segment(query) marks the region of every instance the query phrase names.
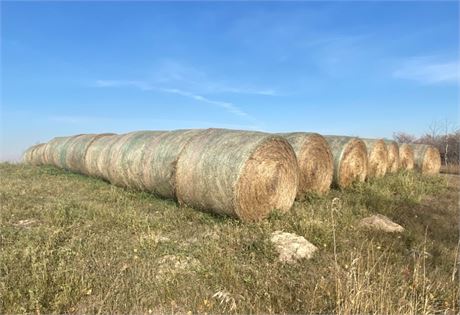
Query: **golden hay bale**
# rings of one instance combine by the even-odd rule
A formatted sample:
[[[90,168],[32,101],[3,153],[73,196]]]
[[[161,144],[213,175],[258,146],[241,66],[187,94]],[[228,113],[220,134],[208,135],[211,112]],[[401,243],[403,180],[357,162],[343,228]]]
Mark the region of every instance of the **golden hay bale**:
[[[365,181],[367,175],[368,167],[367,149],[365,143],[361,140],[357,138],[341,136],[325,136],[325,137],[329,144],[333,156],[334,164],[334,174],[333,181],[334,185],[340,188],[345,188],[356,182],[361,182]]]
[[[394,173],[398,171],[400,166],[400,162],[399,147],[396,141],[388,140],[385,141],[387,147],[388,155],[388,165],[387,172],[392,173]]]
[[[110,150],[110,145],[118,139],[118,136],[114,134],[115,135],[108,135],[101,137],[95,138],[93,142],[88,146],[85,157],[85,174],[101,178],[108,180],[107,176],[104,175],[107,173],[107,162],[106,160],[108,157],[106,153]]]
[[[264,218],[274,209],[288,211],[292,205],[296,196],[298,184],[298,167],[294,150],[287,140],[279,136],[256,132],[220,129],[209,129],[195,135],[185,147],[179,157],[176,173],[176,195],[179,203],[189,205],[199,209],[212,211],[216,213],[225,214],[239,218],[244,221],[254,221]]]
[[[376,140],[377,139],[362,139],[366,146],[368,154],[368,178],[383,177],[386,173],[388,165],[388,152],[387,147],[384,141],[380,139]]]
[[[332,182],[334,170],[332,153],[328,143],[324,137],[316,133],[294,132],[296,133],[284,133],[279,135],[287,139],[295,151],[299,167],[299,185],[296,198],[300,200],[304,198],[307,193],[311,192],[319,194],[323,194],[329,191]]]
[[[411,145],[410,145],[406,143],[401,143],[403,144],[399,144],[399,149],[400,165],[400,169],[405,170],[412,170],[414,167],[414,151]]]
[[[414,150],[415,166],[417,170],[424,174],[431,175],[438,174],[440,170],[441,166],[441,158],[438,149],[430,145],[418,144],[411,144]]]

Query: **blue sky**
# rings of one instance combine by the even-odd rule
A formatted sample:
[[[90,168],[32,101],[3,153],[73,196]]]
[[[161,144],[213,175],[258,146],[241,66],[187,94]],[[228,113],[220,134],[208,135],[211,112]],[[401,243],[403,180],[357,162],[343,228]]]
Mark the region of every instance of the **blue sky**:
[[[395,130],[421,135],[432,121],[448,119],[458,125],[459,49],[459,2],[275,2],[65,2],[1,2],[1,65],[1,160],[17,160],[25,148],[35,143],[47,141],[55,136],[99,132],[126,132],[134,130],[217,127],[271,131],[313,131],[325,134],[343,134],[367,137],[391,137]]]

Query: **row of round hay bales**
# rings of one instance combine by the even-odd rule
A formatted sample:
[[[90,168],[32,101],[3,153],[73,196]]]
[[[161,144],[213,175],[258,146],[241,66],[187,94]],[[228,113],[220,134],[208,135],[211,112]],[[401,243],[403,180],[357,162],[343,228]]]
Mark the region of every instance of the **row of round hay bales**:
[[[273,135],[259,132],[219,129],[159,131],[139,131],[121,135],[109,134],[89,134],[55,138],[47,143],[33,146],[24,153],[24,162],[35,165],[49,164],[75,172],[102,178],[115,185],[147,191],[162,197],[175,199],[180,203],[201,209],[229,215],[248,221],[261,219],[274,209],[286,211],[292,206],[294,198],[302,199],[309,193],[324,194],[330,189],[331,184],[339,188],[345,188],[356,182],[361,182],[368,178],[381,177],[387,172],[395,172],[399,169],[411,169],[415,166],[424,173],[433,174],[439,171],[440,161],[438,152],[428,146],[399,145],[393,141],[388,141],[339,136],[324,136],[314,133],[299,132]]]
[[[24,161],[33,165],[46,164],[52,165],[68,170],[102,178],[116,185],[144,190],[166,198],[175,198],[181,204],[185,204],[200,209],[233,216],[246,221],[254,221],[264,218],[273,210],[287,211],[292,205],[297,192],[298,182],[298,166],[295,152],[287,140],[280,136],[259,132],[218,129],[200,130],[152,131],[142,131],[119,135],[109,134],[97,135],[93,134],[54,138],[46,144],[34,146],[25,152]],[[40,154],[36,154],[40,148]]]

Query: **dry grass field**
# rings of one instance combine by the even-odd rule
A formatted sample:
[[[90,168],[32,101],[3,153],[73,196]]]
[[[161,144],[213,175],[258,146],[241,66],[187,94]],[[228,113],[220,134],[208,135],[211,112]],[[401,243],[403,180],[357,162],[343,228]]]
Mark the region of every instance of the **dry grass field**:
[[[179,206],[173,201],[159,199],[150,194],[119,188],[97,179],[74,174],[51,167],[37,167],[2,163],[0,169],[0,313],[303,313],[425,313],[446,312],[453,315],[459,311],[458,257],[459,249],[459,205],[458,176],[450,175],[426,177],[413,173],[400,173],[356,185],[344,191],[334,190],[324,197],[313,196],[302,202],[297,202],[288,214],[275,213],[262,222],[249,224]],[[311,260],[301,260],[293,264],[280,263],[269,236],[277,229],[303,236],[320,249]],[[357,224],[361,218],[377,213],[385,215],[406,229],[402,234],[395,234],[360,229]]]

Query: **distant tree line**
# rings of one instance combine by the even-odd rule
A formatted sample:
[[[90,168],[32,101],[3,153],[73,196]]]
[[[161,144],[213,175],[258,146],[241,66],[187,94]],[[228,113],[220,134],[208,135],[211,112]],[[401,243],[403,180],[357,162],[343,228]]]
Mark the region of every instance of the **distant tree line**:
[[[442,162],[444,165],[451,164],[460,164],[460,129],[455,127],[451,122],[447,121],[443,123],[437,122],[432,123],[425,134],[419,137],[403,132],[397,132],[393,134],[393,138],[400,143],[406,143],[427,144],[435,146],[440,151]]]

